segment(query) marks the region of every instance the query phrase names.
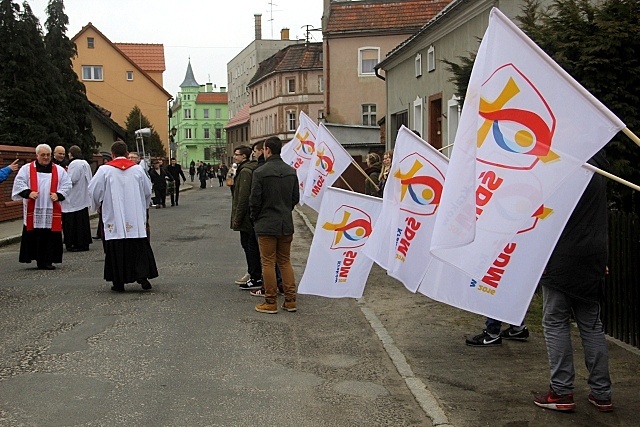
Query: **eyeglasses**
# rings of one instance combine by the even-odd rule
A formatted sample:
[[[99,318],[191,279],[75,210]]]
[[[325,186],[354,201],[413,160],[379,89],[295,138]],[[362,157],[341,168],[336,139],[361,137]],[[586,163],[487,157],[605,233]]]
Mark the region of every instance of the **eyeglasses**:
[[[36,155],[39,157],[51,157],[51,153],[41,153]]]

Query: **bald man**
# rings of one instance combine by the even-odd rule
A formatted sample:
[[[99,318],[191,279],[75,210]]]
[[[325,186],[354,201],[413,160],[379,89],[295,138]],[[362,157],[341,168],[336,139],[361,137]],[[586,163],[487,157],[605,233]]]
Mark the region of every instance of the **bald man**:
[[[68,167],[68,161],[66,157],[66,151],[64,147],[62,146],[56,146],[53,152],[53,157],[52,162],[64,168]]]

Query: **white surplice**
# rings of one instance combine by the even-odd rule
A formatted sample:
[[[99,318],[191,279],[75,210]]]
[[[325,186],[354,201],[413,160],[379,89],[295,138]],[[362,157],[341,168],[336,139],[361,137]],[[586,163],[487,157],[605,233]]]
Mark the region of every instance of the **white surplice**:
[[[88,187],[92,177],[90,165],[85,160],[79,159],[75,159],[69,163],[67,173],[72,183],[72,187],[65,199],[61,204],[63,213],[69,213],[78,211],[90,206],[91,202]]]
[[[123,170],[106,164],[99,168],[89,184],[89,191],[91,198],[91,210],[97,210],[102,202],[102,217],[104,225],[104,240],[142,238],[147,237],[146,228],[147,209],[151,199],[151,183],[141,166],[135,165]]]
[[[37,185],[39,196],[36,200],[34,214],[34,228],[50,229],[52,225],[53,207],[53,203],[50,197],[51,173],[36,172],[38,181]],[[20,168],[14,180],[12,191],[12,200],[22,200],[23,204],[23,224],[26,225],[28,199],[23,198],[19,193],[27,189],[33,189],[30,180],[30,168],[32,163],[27,163]],[[54,164],[51,166],[57,168],[58,180],[58,187],[56,192],[59,193],[66,198],[72,186],[71,180],[63,168]]]

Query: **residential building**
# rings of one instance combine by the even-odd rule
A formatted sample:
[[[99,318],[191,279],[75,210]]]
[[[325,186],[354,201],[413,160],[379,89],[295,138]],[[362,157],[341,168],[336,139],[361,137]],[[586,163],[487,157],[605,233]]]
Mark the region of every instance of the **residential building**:
[[[111,118],[111,112],[94,103],[90,102],[90,119],[92,123],[93,134],[99,144],[98,151],[99,153],[110,154],[111,146],[116,139],[120,139],[124,140],[126,136],[126,130],[117,123]]]
[[[125,128],[125,119],[136,105],[149,120],[159,135],[168,153],[168,129],[167,102],[173,97],[163,87],[162,75],[165,69],[163,44],[113,43],[90,22],[71,39],[77,45],[77,55],[73,60],[73,68],[86,88],[87,99],[111,112],[111,118],[119,125]]]
[[[171,108],[171,132],[174,136],[176,147],[175,157],[185,167],[189,165],[191,161],[202,161],[212,164],[218,164],[225,160],[226,137],[224,128],[228,121],[228,95],[225,87],[221,87],[218,92],[214,92],[213,84],[199,85],[196,80],[189,60],[184,81],[180,86],[181,90]]]
[[[229,91],[229,118],[234,117],[249,101],[249,93],[247,87],[249,81],[255,74],[260,63],[288,45],[299,43],[303,43],[303,41],[289,40],[289,29],[281,29],[281,40],[276,40],[262,39],[261,14],[254,15],[255,21],[255,39],[247,46],[227,64],[228,83]]]
[[[250,145],[250,104],[246,103],[229,121],[225,127],[227,140],[226,159],[227,166],[232,163],[233,153],[236,147],[240,145]]]
[[[259,64],[258,70],[248,84],[250,96],[250,142],[253,143],[275,135],[284,141],[289,141],[295,136],[300,111],[304,111],[312,119],[320,116],[323,106],[322,81],[322,43],[309,43],[288,46]]]
[[[378,120],[386,115],[386,95],[384,82],[376,76],[375,66],[390,51],[408,37],[416,32],[448,4],[452,0],[372,0],[348,1],[324,0],[323,32],[324,54],[324,118],[327,122],[369,127],[377,125]]]
[[[387,102],[385,109],[387,112],[386,125],[387,148],[392,148],[399,128],[403,125],[418,132],[432,145],[437,148],[450,146],[454,141],[461,110],[460,96],[450,79],[452,75],[442,60],[459,62],[459,57],[463,57],[477,51],[481,39],[488,25],[489,14],[492,7],[498,7],[513,21],[520,13],[525,0],[454,0],[450,4],[412,36],[408,38],[391,51],[387,57],[375,67],[378,71],[384,71],[386,84]],[[444,154],[449,154],[451,147],[443,149]],[[549,4],[550,0],[545,0],[541,4]]]

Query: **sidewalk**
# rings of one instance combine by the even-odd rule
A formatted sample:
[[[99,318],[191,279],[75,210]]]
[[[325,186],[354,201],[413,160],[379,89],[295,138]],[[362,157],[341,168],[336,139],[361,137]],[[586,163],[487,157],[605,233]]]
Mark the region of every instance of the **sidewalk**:
[[[435,425],[468,426],[516,426],[527,427],[552,425],[565,426],[638,426],[636,410],[640,405],[640,350],[614,339],[608,339],[610,371],[613,383],[613,400],[615,408],[614,413],[600,413],[587,400],[588,393],[587,376],[578,329],[572,330],[572,338],[576,373],[574,397],[577,407],[576,412],[568,414],[539,408],[532,403],[534,395],[547,392],[549,377],[548,360],[540,320],[533,321],[534,317],[540,318],[540,304],[533,304],[529,312],[531,337],[527,342],[503,341],[503,345],[489,348],[478,348],[465,346],[465,338],[480,333],[484,327],[485,318],[432,300],[422,295],[409,293],[401,283],[386,275],[384,270],[374,265],[368,279],[363,298],[358,300],[362,312],[378,335],[389,356],[418,402]],[[296,208],[303,213],[306,225],[314,227],[318,214],[306,206]]]

